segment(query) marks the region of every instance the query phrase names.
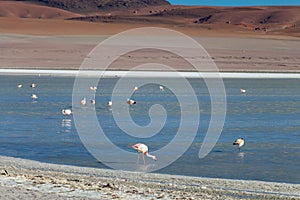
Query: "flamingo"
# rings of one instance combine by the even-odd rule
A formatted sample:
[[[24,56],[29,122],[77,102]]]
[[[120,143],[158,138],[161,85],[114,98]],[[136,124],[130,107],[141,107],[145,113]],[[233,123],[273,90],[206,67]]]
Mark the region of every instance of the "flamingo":
[[[138,89],[138,87],[136,85],[134,88],[134,91],[137,91]]]
[[[31,97],[33,100],[37,100],[38,98],[39,97],[35,94],[32,94]]]
[[[62,111],[61,111],[64,116],[71,115],[72,113],[71,109],[62,109]]]
[[[111,107],[112,105],[112,101],[108,101],[107,105]]]
[[[130,105],[136,104],[136,101],[135,101],[131,99],[127,99],[127,103]]]
[[[233,142],[233,145],[238,145],[238,149],[240,150],[243,145],[244,147],[245,142],[244,138],[240,138],[236,140]]]
[[[159,87],[160,91],[164,91],[164,87],[160,85]]]
[[[138,158],[137,163],[139,160],[140,152],[143,156],[143,159],[145,165],[145,160],[144,155],[145,155],[150,158],[151,158],[155,161],[157,160],[156,156],[152,155],[151,156],[148,152],[148,146],[144,144],[140,143],[136,143],[138,144],[135,144],[131,147],[134,149],[138,152]]]
[[[93,100],[90,101],[92,105],[95,105],[95,100],[91,99]]]
[[[29,86],[32,88],[34,88],[38,85],[37,84],[33,83]]]
[[[85,105],[86,103],[86,98],[83,98],[80,102],[81,105]]]
[[[22,84],[18,84],[17,86],[18,88],[22,88],[24,86]]]
[[[95,86],[91,86],[88,88],[92,91],[96,91],[97,89],[97,87]]]
[[[240,89],[240,93],[246,93],[246,89]]]

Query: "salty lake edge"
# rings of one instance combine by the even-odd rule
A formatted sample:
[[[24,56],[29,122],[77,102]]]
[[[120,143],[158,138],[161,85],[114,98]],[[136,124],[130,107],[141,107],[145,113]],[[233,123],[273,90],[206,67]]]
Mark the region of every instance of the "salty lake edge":
[[[112,71],[106,70],[108,71],[83,70],[48,70],[26,69],[0,69],[0,75],[28,75],[51,76],[69,76],[73,77],[77,76],[98,77],[106,77],[110,78],[111,77],[123,77],[144,78],[148,77],[152,78],[156,77],[171,78],[181,77],[188,78],[300,78],[300,73],[282,72],[271,71],[269,72],[217,72],[219,71],[213,72],[200,72],[178,71],[169,72],[165,71]]]
[[[16,192],[21,191],[20,188],[31,188],[26,192],[41,192],[51,194],[56,193],[56,195],[74,195],[71,197],[82,197],[82,191],[95,191],[92,196],[88,195],[85,197],[97,197],[108,198],[114,195],[124,198],[132,198],[133,196],[143,198],[152,198],[164,194],[164,198],[171,199],[178,197],[186,197],[206,199],[238,199],[249,198],[270,199],[274,198],[279,199],[285,199],[300,198],[300,184],[293,184],[269,182],[257,181],[232,180],[226,179],[193,177],[150,173],[140,173],[112,170],[51,164],[16,158],[0,156],[0,171],[6,170],[9,175],[1,175],[0,186],[14,188]],[[73,188],[80,191],[76,193],[62,194],[65,192],[52,190],[57,186],[65,188]],[[39,185],[46,185],[50,188],[47,192],[41,190]],[[6,180],[11,180],[15,178],[15,184],[7,184]],[[111,193],[106,193],[108,188]]]

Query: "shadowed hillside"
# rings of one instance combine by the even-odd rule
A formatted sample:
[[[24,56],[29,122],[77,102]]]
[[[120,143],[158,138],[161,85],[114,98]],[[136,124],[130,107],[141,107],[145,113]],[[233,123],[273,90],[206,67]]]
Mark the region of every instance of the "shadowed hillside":
[[[199,27],[211,29],[219,28],[224,29],[243,29],[258,32],[289,33],[296,36],[299,36],[300,28],[300,7],[274,7],[270,6],[266,7],[205,7],[175,6],[150,6],[148,7],[135,10],[130,13],[117,14],[84,16],[72,18],[72,20],[76,20],[96,22],[115,23],[115,22],[126,23],[142,23],[150,25],[152,23],[168,24],[174,26],[187,26],[196,28]]]
[[[81,15],[64,10],[56,8],[54,8],[46,6],[37,5],[29,3],[21,2],[4,1],[0,1],[0,17],[6,17],[27,18],[40,18],[44,19],[59,18],[63,18],[78,17]]]
[[[36,2],[41,3],[48,6],[55,7],[75,12],[89,12],[102,11],[115,10],[122,9],[120,10],[132,9],[136,9],[149,6],[165,5],[169,5],[169,2],[168,2],[164,0],[26,0],[29,2]]]
[[[253,29],[259,31],[271,31],[283,29],[294,28],[298,27],[300,24],[300,7],[182,7],[177,9],[166,10],[160,13],[156,14],[156,16],[171,17],[180,17],[192,20],[196,24],[229,24],[243,27]]]

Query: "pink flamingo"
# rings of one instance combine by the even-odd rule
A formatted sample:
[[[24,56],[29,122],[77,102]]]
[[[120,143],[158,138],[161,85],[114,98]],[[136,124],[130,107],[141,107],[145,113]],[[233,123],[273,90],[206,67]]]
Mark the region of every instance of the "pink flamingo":
[[[148,146],[144,144],[140,143],[136,143],[138,144],[135,144],[131,147],[134,149],[138,152],[138,158],[137,162],[139,161],[140,153],[143,155],[143,160],[145,165],[145,160],[144,155],[145,155],[150,158],[151,158],[156,161],[157,160],[156,156],[152,155],[151,156],[148,152]]]
[[[83,98],[80,102],[81,105],[85,105],[86,103],[86,98]]]

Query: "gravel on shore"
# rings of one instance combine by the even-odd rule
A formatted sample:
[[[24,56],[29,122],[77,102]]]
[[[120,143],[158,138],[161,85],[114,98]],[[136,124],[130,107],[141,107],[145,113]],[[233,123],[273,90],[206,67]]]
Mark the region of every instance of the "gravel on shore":
[[[172,175],[149,173],[141,173],[102,169],[61,165],[44,163],[16,158],[0,156],[0,199],[255,199],[300,199],[300,184],[277,183],[271,182],[236,180],[209,178],[193,177]]]

